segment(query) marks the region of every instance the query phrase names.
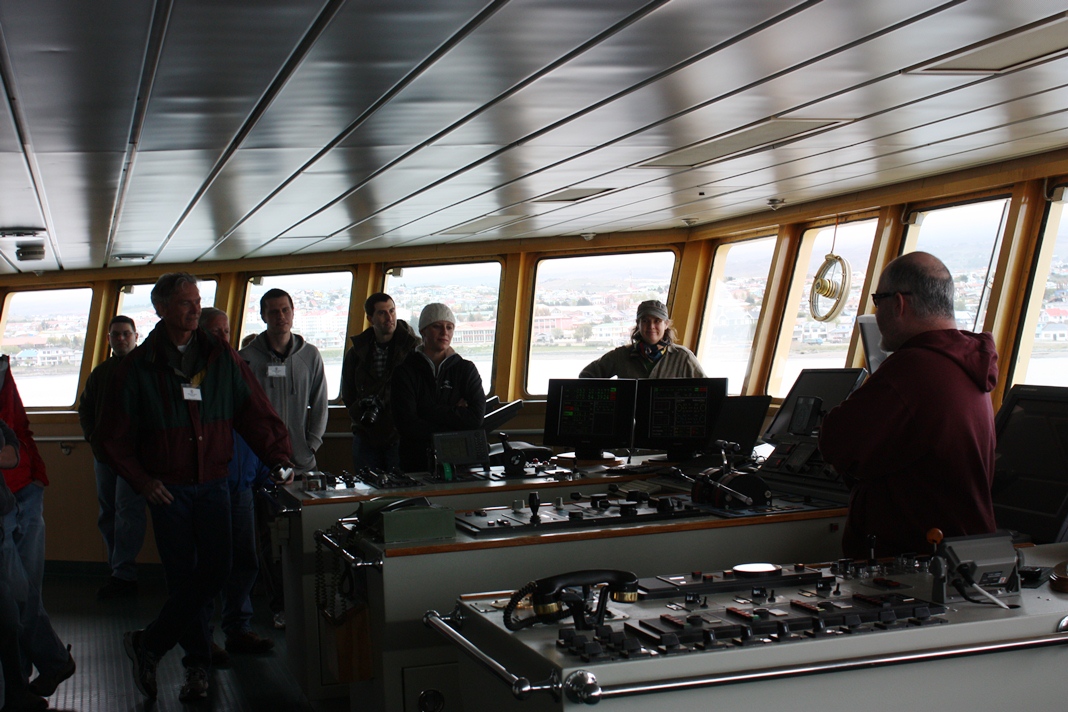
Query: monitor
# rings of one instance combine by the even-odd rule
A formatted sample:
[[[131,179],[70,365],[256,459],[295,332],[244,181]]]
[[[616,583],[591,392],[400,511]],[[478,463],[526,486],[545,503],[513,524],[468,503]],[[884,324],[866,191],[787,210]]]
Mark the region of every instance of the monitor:
[[[502,427],[508,421],[515,417],[522,408],[524,404],[522,399],[518,399],[508,403],[501,405],[498,398],[492,405],[487,400],[487,410],[483,420],[482,429],[488,433]]]
[[[771,396],[763,395],[731,396],[724,398],[710,440],[715,441],[724,441],[737,444],[740,449],[740,454],[747,458],[751,456],[763,427],[771,402]]]
[[[634,416],[636,381],[627,379],[549,379],[543,442],[547,445],[574,447],[577,460],[602,460],[604,449],[630,447]]]
[[[847,398],[864,380],[866,373],[863,368],[839,368],[835,369],[806,369],[802,370],[762,438],[767,442],[774,444],[789,442],[816,441],[816,436],[812,433],[798,432],[796,425],[803,410],[811,406],[810,398],[817,398],[821,400],[821,412],[827,412]]]
[[[675,379],[645,379],[637,381],[635,406],[634,447],[666,451],[668,461],[676,462],[688,461],[709,446],[722,401],[727,395],[727,378],[679,378]]]
[[[882,336],[875,315],[859,315],[856,321],[860,334],[861,341],[865,357],[866,366],[869,373],[873,373],[890,354],[882,348]]]
[[[995,424],[997,435],[994,478],[992,493],[995,517],[999,528],[1012,529],[1031,536],[1035,543],[1047,543],[1068,540],[1068,414],[1068,387],[1017,385],[1011,389],[996,417]]]

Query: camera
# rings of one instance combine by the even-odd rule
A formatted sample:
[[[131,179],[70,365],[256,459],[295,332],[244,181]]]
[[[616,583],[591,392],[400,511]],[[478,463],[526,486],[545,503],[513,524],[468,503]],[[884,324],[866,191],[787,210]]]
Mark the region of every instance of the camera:
[[[377,421],[381,414],[383,404],[378,396],[369,396],[359,400],[359,406],[362,410],[362,414],[360,418],[360,424],[368,427],[374,425]]]

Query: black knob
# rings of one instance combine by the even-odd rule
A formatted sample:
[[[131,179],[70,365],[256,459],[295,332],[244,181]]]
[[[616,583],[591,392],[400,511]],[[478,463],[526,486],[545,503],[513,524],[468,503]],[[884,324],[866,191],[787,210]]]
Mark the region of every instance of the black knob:
[[[539,492],[530,492],[528,496],[528,502],[532,515],[532,519],[538,516],[538,511],[541,505]]]

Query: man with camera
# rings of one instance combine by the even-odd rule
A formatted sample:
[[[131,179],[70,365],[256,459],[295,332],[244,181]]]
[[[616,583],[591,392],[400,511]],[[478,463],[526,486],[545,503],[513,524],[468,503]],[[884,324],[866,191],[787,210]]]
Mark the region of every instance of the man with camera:
[[[371,326],[359,335],[352,337],[352,347],[346,354],[343,362],[341,395],[352,420],[353,441],[352,446],[353,463],[356,470],[366,467],[389,469],[399,466],[398,434],[394,425],[390,404],[390,381],[394,370],[421,341],[405,321],[397,319],[395,303],[389,295],[381,292],[371,295],[365,302],[364,309]]]

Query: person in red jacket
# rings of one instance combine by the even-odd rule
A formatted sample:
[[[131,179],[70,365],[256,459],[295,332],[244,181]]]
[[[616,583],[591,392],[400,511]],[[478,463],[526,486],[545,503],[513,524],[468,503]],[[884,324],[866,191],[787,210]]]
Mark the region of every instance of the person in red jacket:
[[[997,355],[991,335],[958,330],[955,323],[953,278],[943,263],[928,253],[914,252],[893,260],[882,274],[873,300],[885,350],[892,353],[861,387],[823,419],[819,443],[822,457],[853,485],[843,540],[844,554],[855,558],[866,557],[872,544],[877,557],[931,551],[926,532],[937,527],[946,537],[991,533],[995,528],[991,495],[996,441],[990,392],[997,383]]]
[[[19,622],[19,643],[22,655],[24,677],[28,678],[33,666],[39,673],[30,685],[31,692],[42,697],[50,697],[60,683],[73,675],[76,668],[75,661],[54,630],[41,598],[44,573],[45,552],[44,489],[48,482],[44,463],[35,443],[26,412],[6,356],[0,359],[0,418],[10,426],[21,446],[19,462],[3,472],[3,477],[15,500],[15,507],[4,516],[0,542],[5,551],[2,559],[3,575],[10,586],[18,606]]]

